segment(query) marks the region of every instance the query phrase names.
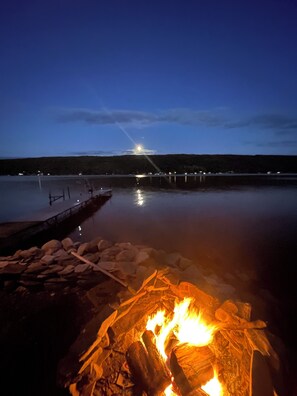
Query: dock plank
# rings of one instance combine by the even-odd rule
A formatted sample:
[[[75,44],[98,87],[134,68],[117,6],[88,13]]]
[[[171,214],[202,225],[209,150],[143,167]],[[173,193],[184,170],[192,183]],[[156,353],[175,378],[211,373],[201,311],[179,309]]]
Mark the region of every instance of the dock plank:
[[[70,199],[55,201],[50,207],[49,203],[48,206],[42,209],[23,216],[18,219],[18,221],[24,222],[41,221],[45,221],[54,216],[58,215],[64,211],[71,208],[75,208],[83,203],[87,201],[91,198],[91,194],[87,193],[78,193],[78,192],[74,194],[73,193]],[[106,189],[101,189],[93,192],[93,197],[94,197],[106,194],[112,190]]]
[[[96,208],[100,206],[104,203],[111,197],[112,193],[111,189],[101,189],[91,193],[77,193],[67,200],[58,202],[57,201],[42,210],[31,213],[31,214],[19,219],[19,221],[2,223],[0,225],[0,251],[17,246],[30,238],[39,236],[43,233],[52,230],[56,230],[61,229],[60,224],[65,224],[66,221],[77,218],[79,213],[89,208]]]

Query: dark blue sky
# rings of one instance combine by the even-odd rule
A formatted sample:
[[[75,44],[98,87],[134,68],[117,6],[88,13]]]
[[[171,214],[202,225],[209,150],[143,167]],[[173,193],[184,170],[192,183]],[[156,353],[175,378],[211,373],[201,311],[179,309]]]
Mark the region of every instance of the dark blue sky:
[[[198,0],[194,1],[156,0],[37,0],[1,1],[0,12],[0,157],[95,154],[119,154],[133,151],[135,143],[143,145],[147,152],[168,153],[297,154],[297,4],[295,0]]]

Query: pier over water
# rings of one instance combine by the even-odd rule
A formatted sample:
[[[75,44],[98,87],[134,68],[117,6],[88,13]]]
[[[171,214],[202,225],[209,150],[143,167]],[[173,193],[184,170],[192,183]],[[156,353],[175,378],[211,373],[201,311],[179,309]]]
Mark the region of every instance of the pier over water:
[[[86,193],[74,193],[70,199],[57,202],[42,210],[34,212],[21,218],[17,221],[11,222],[0,223],[0,254],[4,254],[11,250],[16,249],[29,243],[37,244],[42,242],[43,238],[47,239],[49,237],[56,238],[60,238],[72,229],[83,219],[87,218],[91,213],[95,211],[107,201],[112,195],[112,189],[101,189]]]

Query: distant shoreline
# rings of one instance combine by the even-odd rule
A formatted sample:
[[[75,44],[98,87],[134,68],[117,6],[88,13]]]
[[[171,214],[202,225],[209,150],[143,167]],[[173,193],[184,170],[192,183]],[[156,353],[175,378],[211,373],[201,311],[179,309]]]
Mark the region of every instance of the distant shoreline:
[[[64,174],[52,174],[48,175],[40,174],[9,175],[4,175],[0,174],[0,177],[17,177],[21,178],[38,177],[50,178],[52,177],[71,178],[75,178],[79,177],[84,178],[92,177],[105,178],[147,178],[151,177],[155,178],[160,177],[186,177],[184,176],[193,177],[256,177],[270,177],[297,177],[297,172],[287,173],[224,173],[220,172],[218,173],[208,173],[204,174],[198,173],[188,173],[170,174],[166,173],[158,174],[99,174]]]
[[[188,175],[197,174],[280,174],[292,174],[297,173],[297,156],[265,155],[203,155],[181,154],[169,154],[167,155],[154,155],[150,156],[138,155],[108,156],[54,157],[27,158],[9,159],[0,159],[0,175],[36,175],[40,174],[47,175],[79,175],[83,176],[90,175],[128,175],[147,174],[152,176],[156,174],[178,175],[187,173]]]

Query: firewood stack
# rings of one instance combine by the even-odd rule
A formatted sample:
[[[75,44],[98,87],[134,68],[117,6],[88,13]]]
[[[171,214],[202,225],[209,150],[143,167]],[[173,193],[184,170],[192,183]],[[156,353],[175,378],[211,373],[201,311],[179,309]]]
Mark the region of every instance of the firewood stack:
[[[132,343],[128,349],[126,357],[129,366],[133,377],[136,383],[150,396],[154,396],[163,395],[164,390],[171,384],[170,373],[157,349],[153,332],[146,330],[142,335],[143,344],[139,341]]]
[[[150,396],[164,395],[164,391],[172,382],[177,393],[186,396],[203,396],[207,394],[200,387],[214,377],[213,366],[216,359],[214,354],[208,346],[196,347],[189,346],[185,344],[177,345],[170,351],[167,366],[157,349],[155,339],[153,332],[146,330],[142,335],[142,341],[137,341],[131,344],[127,351],[126,358],[134,381],[140,392],[144,391]],[[171,379],[172,375],[173,381]]]

